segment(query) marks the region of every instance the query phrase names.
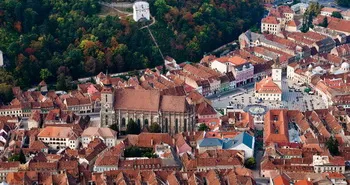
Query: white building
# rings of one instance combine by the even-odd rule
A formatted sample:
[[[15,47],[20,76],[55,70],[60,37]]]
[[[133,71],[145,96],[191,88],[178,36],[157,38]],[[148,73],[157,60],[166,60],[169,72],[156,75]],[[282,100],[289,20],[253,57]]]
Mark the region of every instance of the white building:
[[[244,151],[244,158],[246,159],[252,157],[254,157],[254,153],[255,137],[252,136],[245,132],[243,132],[233,138],[227,138],[223,139],[215,138],[206,138],[199,140],[197,144],[197,148],[199,153],[202,153],[208,150],[222,150],[220,149],[227,150],[237,150]]]
[[[34,111],[30,117],[29,116],[28,123],[28,128],[29,130],[33,128],[38,128],[40,125],[41,120],[41,116],[39,111]]]
[[[3,58],[3,54],[1,50],[0,51],[0,66],[1,68],[4,64]]]
[[[259,99],[266,100],[271,101],[269,100],[276,101],[282,101],[282,92],[283,94],[282,88],[283,90],[282,83],[282,69],[279,64],[279,60],[278,57],[275,63],[272,67],[272,77],[267,77],[260,81],[255,84],[255,96]]]
[[[343,11],[341,12],[343,19],[348,20],[350,20],[350,10],[346,10],[348,11]]]
[[[261,24],[261,31],[262,33],[266,33],[275,34],[275,35],[280,33],[281,31],[280,21],[276,19],[278,18],[275,17],[269,16],[267,17],[262,19]]]
[[[43,128],[39,134],[38,135],[38,139],[40,140],[52,149],[53,149],[57,150],[66,148],[77,149],[79,148],[79,136],[69,127],[68,127],[46,126],[48,127]]]
[[[137,1],[139,2],[135,2],[133,6],[133,19],[137,22],[141,19],[143,19],[150,20],[150,16],[149,3],[142,1]]]
[[[279,62],[279,58],[277,58],[275,64],[272,65],[272,76],[273,82],[277,84],[280,89],[282,89],[282,69]]]
[[[96,138],[100,138],[106,145],[106,146],[111,147],[115,146],[117,142],[117,132],[109,128],[87,127],[89,128],[85,129],[81,136],[82,141],[82,145],[84,148],[88,146],[88,144]]]
[[[334,8],[328,7],[324,7],[323,9],[322,7],[320,14],[324,16],[331,16],[333,12],[341,12],[341,10]]]
[[[174,158],[173,155],[172,151],[171,146],[165,143],[161,143],[163,144],[159,144],[155,145],[155,153],[159,158],[164,159],[172,159]]]
[[[236,86],[244,85],[244,84],[252,82],[254,77],[254,67],[251,63],[244,59],[238,56],[231,56],[227,57],[221,57],[216,59],[212,62],[211,63],[209,68],[214,69],[224,74],[227,73],[232,72],[233,75],[235,79],[235,82]]]
[[[2,182],[6,181],[7,174],[11,172],[17,172],[19,171],[20,163],[21,162],[15,161],[13,162],[0,162],[0,182]]]
[[[229,141],[227,143],[225,143],[226,141],[224,140],[224,148],[227,148],[231,150],[240,150],[244,151],[244,157],[245,159],[249,158],[254,157],[254,153],[255,137],[252,136],[245,132],[242,132],[233,139],[233,142]],[[229,146],[225,146],[225,144],[229,144],[227,145]]]
[[[298,3],[296,4],[291,6],[291,9],[295,12],[293,13],[300,14],[304,14],[307,9],[309,6],[309,4],[305,3]]]
[[[20,106],[9,105],[7,106],[2,106],[0,109],[0,116],[4,116],[19,117],[28,117],[25,114],[24,115]]]
[[[343,160],[335,160],[334,162],[331,160],[330,160],[329,156],[327,156],[313,155],[313,161],[312,166],[313,164],[315,173],[334,172],[345,173],[345,161]]]
[[[177,63],[176,60],[168,56],[166,56],[164,62],[166,69],[170,71],[171,70],[175,70],[180,69],[180,67]]]

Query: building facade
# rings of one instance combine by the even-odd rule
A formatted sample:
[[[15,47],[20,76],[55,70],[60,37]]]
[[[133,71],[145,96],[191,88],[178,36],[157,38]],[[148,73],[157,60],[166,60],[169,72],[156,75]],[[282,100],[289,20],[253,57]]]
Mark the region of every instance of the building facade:
[[[272,67],[272,75],[271,77],[267,77],[262,80],[261,81],[256,83],[255,88],[255,97],[262,100],[282,101],[283,88],[282,85],[282,68],[280,67],[278,59],[277,59],[275,63]]]
[[[101,139],[105,144],[108,147],[112,147],[116,145],[117,143],[117,132],[109,128],[87,127],[89,128],[85,129],[81,136],[82,144],[83,147],[86,148],[90,142],[97,138]]]
[[[117,124],[119,131],[126,131],[126,128],[129,121],[134,121],[142,128],[146,127],[155,122],[161,126],[163,132],[165,132],[173,134],[185,131],[191,131],[195,129],[195,109],[194,105],[190,105],[187,101],[185,96],[181,96],[161,95],[160,91],[156,90],[116,89],[115,91],[112,87],[108,87],[108,81],[101,93],[101,101],[102,107],[100,112],[101,120],[101,127],[108,127],[113,124]]]
[[[39,134],[38,135],[38,139],[44,143],[52,149],[57,150],[59,150],[65,148],[78,149],[79,147],[79,139],[78,135],[74,132],[72,128],[68,127],[62,127],[48,126],[44,128],[43,128]]]

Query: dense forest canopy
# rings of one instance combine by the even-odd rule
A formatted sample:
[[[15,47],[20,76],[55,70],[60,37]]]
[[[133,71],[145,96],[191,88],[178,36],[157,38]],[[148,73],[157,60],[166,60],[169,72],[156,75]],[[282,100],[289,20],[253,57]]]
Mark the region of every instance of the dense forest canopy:
[[[162,60],[146,29],[140,30],[141,23],[135,23],[130,17],[122,20],[115,16],[98,17],[101,6],[97,0],[1,0],[0,5],[0,48],[4,53],[9,62],[5,71],[0,72],[11,77],[10,81],[0,80],[0,86],[18,85],[22,87],[29,87],[43,79],[50,83],[57,82],[57,89],[69,89],[71,80],[81,77],[94,75],[101,71],[119,72],[156,66],[162,64]],[[151,29],[164,55],[170,55],[178,61],[189,61],[196,62],[206,53],[225,43],[235,40],[240,33],[258,24],[263,14],[263,8],[258,0],[150,0],[151,12],[156,18],[156,24],[152,25]]]

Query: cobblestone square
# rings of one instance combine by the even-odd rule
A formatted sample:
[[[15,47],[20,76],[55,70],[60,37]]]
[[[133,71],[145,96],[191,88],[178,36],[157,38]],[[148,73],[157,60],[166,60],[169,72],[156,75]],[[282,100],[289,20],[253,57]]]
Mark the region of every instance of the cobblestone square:
[[[325,103],[320,96],[316,95],[311,95],[305,92],[304,93],[304,89],[308,87],[304,86],[300,86],[289,79],[283,78],[283,89],[282,102],[270,101],[261,101],[254,97],[254,85],[250,85],[238,88],[238,89],[233,91],[232,93],[228,93],[222,96],[211,98],[212,103],[215,108],[225,108],[228,106],[232,106],[233,108],[242,109],[248,105],[253,104],[260,104],[265,106],[270,109],[274,109],[285,108],[291,110],[298,110],[302,111],[318,109],[323,109],[327,107]]]

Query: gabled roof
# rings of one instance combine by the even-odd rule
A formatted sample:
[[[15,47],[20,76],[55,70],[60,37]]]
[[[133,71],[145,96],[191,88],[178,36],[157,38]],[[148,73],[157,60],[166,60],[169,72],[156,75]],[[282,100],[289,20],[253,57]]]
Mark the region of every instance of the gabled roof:
[[[245,132],[240,133],[242,134],[237,135],[234,139],[235,143],[234,146],[236,146],[242,144],[243,144],[252,149],[254,148],[254,137]]]
[[[160,100],[160,92],[156,90],[145,90],[125,89],[118,89],[117,91],[116,89],[115,100],[115,109],[142,110],[153,111],[157,111],[159,110]]]
[[[263,18],[261,22],[263,23],[270,24],[279,24],[279,22],[276,18],[276,17],[269,16],[265,18]]]
[[[283,174],[278,176],[274,178],[273,179],[273,184],[276,185],[290,185],[290,184],[289,180],[288,180],[286,175]]]
[[[88,127],[87,130],[86,128],[82,134],[82,137],[86,136],[87,137],[94,137],[99,136],[105,138],[116,138],[117,134],[117,132],[109,128],[104,128],[92,127]]]
[[[260,81],[261,82],[256,83],[256,91],[259,93],[274,93],[281,94],[282,92],[282,91],[278,85],[274,82],[273,81],[272,77],[267,77]]]
[[[223,141],[217,138],[205,138],[201,140],[197,143],[199,143],[199,147],[207,147],[218,146],[222,146],[223,143],[221,142]]]

